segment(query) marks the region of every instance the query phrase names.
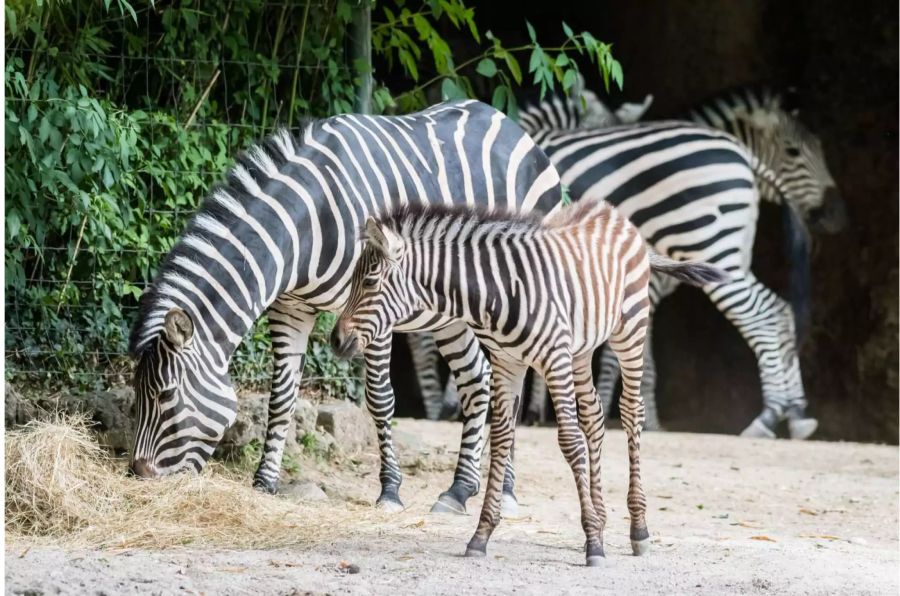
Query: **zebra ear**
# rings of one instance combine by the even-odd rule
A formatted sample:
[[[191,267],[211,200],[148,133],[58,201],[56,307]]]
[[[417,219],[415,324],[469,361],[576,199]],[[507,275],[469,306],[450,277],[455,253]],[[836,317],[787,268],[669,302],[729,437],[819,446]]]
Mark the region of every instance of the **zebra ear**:
[[[163,331],[167,339],[176,349],[180,349],[189,344],[193,337],[194,331],[194,327],[189,315],[179,308],[173,308],[166,314],[165,318]]]
[[[402,254],[403,246],[402,239],[393,230],[371,217],[366,220],[366,226],[367,242],[372,246],[379,250],[385,258],[392,260],[397,260]]]

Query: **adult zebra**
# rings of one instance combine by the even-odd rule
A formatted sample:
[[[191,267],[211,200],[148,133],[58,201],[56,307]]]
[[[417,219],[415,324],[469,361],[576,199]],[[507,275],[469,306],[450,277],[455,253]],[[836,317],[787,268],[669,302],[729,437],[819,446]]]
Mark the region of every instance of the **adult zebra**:
[[[551,210],[561,201],[558,175],[546,157],[516,123],[484,103],[469,101],[441,104],[413,115],[393,117],[343,115],[309,123],[299,139],[282,131],[250,150],[229,173],[227,185],[214,189],[161,266],[154,282],[141,299],[141,312],[131,335],[131,353],[139,360],[134,378],[138,415],[131,470],[141,477],[156,477],[186,468],[200,471],[236,414],[236,398],[228,372],[228,361],[249,326],[267,310],[275,358],[265,446],[253,485],[270,492],[276,491],[287,428],[290,422],[308,341],[318,311],[338,311],[346,300],[350,273],[361,248],[355,241],[357,227],[369,216],[410,201],[502,207],[514,210]],[[436,329],[437,344],[454,372],[463,405],[463,437],[453,485],[442,494],[436,507],[464,511],[466,499],[478,491],[490,370],[469,328],[432,314],[421,313],[404,322],[397,330]],[[389,379],[390,339],[372,344],[364,353],[366,400],[377,426],[381,453],[379,505],[399,508],[400,471],[390,438],[394,401]]]

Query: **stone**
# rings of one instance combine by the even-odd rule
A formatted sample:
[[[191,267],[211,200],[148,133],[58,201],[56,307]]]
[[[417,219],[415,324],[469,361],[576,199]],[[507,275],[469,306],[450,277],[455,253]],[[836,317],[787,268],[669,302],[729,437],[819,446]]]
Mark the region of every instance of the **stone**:
[[[344,454],[354,454],[374,446],[378,442],[373,422],[367,412],[351,402],[344,401],[319,404],[318,408],[317,425],[333,436],[338,447]]]
[[[237,456],[243,448],[255,439],[262,442],[265,438],[268,410],[268,396],[260,393],[247,393],[238,396],[238,411],[234,422],[226,431],[216,451],[216,457],[230,457]]]
[[[289,483],[280,487],[279,494],[294,499],[301,501],[327,501],[328,497],[324,491],[314,482],[309,479],[304,481],[298,481]]]

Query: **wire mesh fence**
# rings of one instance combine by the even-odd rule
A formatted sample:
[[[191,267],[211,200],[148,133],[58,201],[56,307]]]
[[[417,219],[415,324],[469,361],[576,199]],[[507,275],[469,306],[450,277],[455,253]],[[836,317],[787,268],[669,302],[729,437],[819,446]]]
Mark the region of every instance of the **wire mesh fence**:
[[[170,5],[158,2],[134,11],[128,2],[100,3],[88,0],[24,8],[15,14],[7,41],[6,98],[6,350],[7,380],[22,386],[96,388],[128,382],[131,364],[127,354],[128,333],[137,313],[139,296],[210,186],[219,180],[237,152],[279,127],[295,128],[304,117],[349,110],[354,98],[354,72],[347,53],[348,3],[337,0],[283,2],[254,0]],[[267,383],[271,365],[264,321],[253,328],[234,358],[234,380],[243,387]],[[327,325],[321,325],[313,343],[306,383],[353,382],[353,370],[315,355]]]

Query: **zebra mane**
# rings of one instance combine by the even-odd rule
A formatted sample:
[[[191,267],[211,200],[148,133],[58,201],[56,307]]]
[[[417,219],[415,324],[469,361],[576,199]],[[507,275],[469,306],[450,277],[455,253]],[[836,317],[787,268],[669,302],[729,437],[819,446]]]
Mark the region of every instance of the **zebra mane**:
[[[532,230],[540,228],[543,215],[539,210],[524,213],[460,204],[449,205],[439,204],[410,204],[398,207],[382,215],[376,221],[410,240],[436,240],[446,236],[448,231],[456,229],[469,230],[485,225],[497,225],[506,230]],[[366,239],[364,227],[360,238]]]
[[[162,261],[151,284],[143,293],[139,302],[138,315],[132,327],[129,342],[129,355],[138,359],[149,344],[149,340],[161,329],[165,313],[176,304],[165,296],[172,280],[183,274],[183,267],[178,264],[197,252],[192,245],[209,241],[209,233],[203,230],[212,224],[228,228],[238,219],[233,210],[226,207],[226,203],[246,208],[251,202],[256,200],[251,191],[267,178],[266,173],[281,169],[303,144],[316,120],[302,120],[296,134],[283,127],[238,155],[233,166],[226,171],[223,181],[214,185],[209,191],[200,207],[189,220],[177,242]]]

